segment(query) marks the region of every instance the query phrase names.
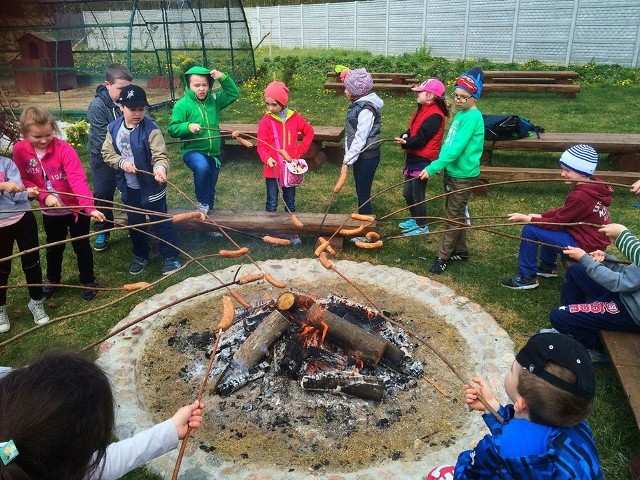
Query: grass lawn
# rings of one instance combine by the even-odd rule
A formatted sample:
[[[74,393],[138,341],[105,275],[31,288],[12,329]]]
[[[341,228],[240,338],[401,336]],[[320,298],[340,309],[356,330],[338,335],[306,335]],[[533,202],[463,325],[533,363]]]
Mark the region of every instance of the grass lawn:
[[[470,261],[452,264],[438,280],[483,306],[510,335],[519,347],[531,334],[546,326],[549,310],[558,303],[562,278],[542,280],[539,288],[531,291],[511,291],[500,286],[500,280],[515,273],[518,248],[516,240],[476,230],[469,233]],[[495,94],[478,102],[482,113],[518,114],[551,132],[638,132],[637,109],[632,109],[628,100],[640,97],[640,86],[584,85],[575,100],[568,100],[560,95],[531,93]],[[92,302],[83,302],[78,291],[68,289],[57,293],[48,303],[48,313],[55,318],[75,313],[82,314],[39,330],[0,348],[0,364],[16,366],[28,361],[37,353],[52,348],[79,349],[103,335],[145,297],[163,291],[169,284],[204,273],[195,264],[154,289],[154,293],[142,292],[96,313],[86,311],[119,299],[121,292],[103,292]],[[640,435],[615,373],[609,367],[597,367],[598,387],[594,411],[588,419],[594,430],[607,479],[630,479],[629,458],[639,453]],[[535,212],[561,205],[569,188],[563,184],[546,182],[491,187],[487,196],[473,196],[469,204],[472,217],[497,216],[486,223],[502,223],[510,212]],[[336,258],[396,266],[426,277],[435,253],[439,225],[433,224],[433,235],[388,241],[381,250],[364,251],[347,244]],[[260,163],[242,158],[227,158],[224,163],[218,185],[215,208],[264,210],[265,192]],[[313,75],[305,71],[293,75],[289,102],[314,125],[343,125],[347,99],[322,90],[326,65],[320,65]],[[95,268],[100,286],[115,287],[134,281],[127,271],[132,254],[125,232],[117,232],[108,250],[95,254]],[[339,164],[325,163],[319,170],[310,172],[297,194],[297,210],[303,212],[324,212],[340,168]],[[270,73],[260,79],[246,82],[241,88],[241,98],[223,112],[223,122],[256,123],[263,112],[262,91],[271,77]],[[384,100],[382,138],[391,138],[403,132],[415,107],[415,96],[401,98],[382,94]],[[393,142],[384,142],[382,149],[382,161],[373,186],[374,194],[402,181],[403,153]],[[303,245],[296,249],[269,246],[242,235],[234,235],[238,243],[248,246],[254,259],[313,257],[313,239],[303,236]],[[638,210],[632,206],[640,200],[623,188],[616,188],[611,212],[613,220],[639,233]],[[11,332],[0,337],[2,341],[33,326],[26,306],[28,298],[26,289],[11,289],[7,306],[13,320]],[[518,152],[495,152],[494,165],[557,166],[558,154],[538,154]],[[192,233],[179,235],[180,247],[194,256],[232,247],[226,241]],[[193,198],[193,182],[190,170],[184,166],[176,146],[172,145],[169,179]],[[405,207],[400,188],[393,188],[374,200],[374,211],[379,217]],[[356,206],[353,181],[351,177],[331,208],[332,212],[352,212]],[[77,269],[71,248],[66,249],[63,283],[77,283]],[[152,265],[134,280],[154,281],[160,276],[161,258],[152,256]],[[381,235],[396,233],[404,212],[378,225]],[[168,201],[170,207],[191,208],[190,202],[171,189]],[[234,260],[214,258],[203,262],[211,270],[228,267]],[[438,198],[428,204],[428,215],[443,216],[443,200]],[[442,193],[441,175],[429,182],[428,196]],[[24,284],[24,276],[15,260],[10,284]],[[170,111],[159,111],[154,114],[162,127],[167,127]],[[131,479],[156,479],[141,469],[125,477]],[[616,169],[604,155],[598,169]],[[496,229],[518,235],[520,228],[508,226]],[[79,150],[83,160],[89,158],[85,148]]]

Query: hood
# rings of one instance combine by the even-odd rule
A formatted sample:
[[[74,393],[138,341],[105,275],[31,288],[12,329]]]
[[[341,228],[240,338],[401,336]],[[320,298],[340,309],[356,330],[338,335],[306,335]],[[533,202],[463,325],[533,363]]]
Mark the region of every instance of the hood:
[[[193,66],[186,71],[183,77],[184,77],[185,89],[185,93],[193,99],[197,100],[193,91],[189,88],[189,84],[187,76],[194,74],[201,75],[206,77],[210,77],[210,70],[204,67],[200,66]],[[209,91],[211,91],[213,84],[212,80],[209,84]]]
[[[613,190],[610,186],[603,183],[599,183],[598,180],[603,181],[593,176],[595,182],[588,182],[576,184],[574,191],[583,195],[600,200],[605,206],[611,206]]]
[[[95,97],[96,97],[102,100],[106,107],[111,108],[118,108],[118,105],[113,102],[106,87],[104,85],[100,85],[96,88]]]
[[[372,92],[355,100],[355,102],[369,102],[373,104],[378,110],[382,109],[384,103],[383,101],[376,93]]]

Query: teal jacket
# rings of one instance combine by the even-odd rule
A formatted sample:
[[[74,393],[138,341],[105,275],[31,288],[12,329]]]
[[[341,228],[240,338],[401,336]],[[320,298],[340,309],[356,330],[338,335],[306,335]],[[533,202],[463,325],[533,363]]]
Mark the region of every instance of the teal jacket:
[[[481,113],[477,108],[464,111],[458,111],[454,117],[438,158],[430,163],[425,169],[430,177],[444,168],[445,172],[451,177],[459,179],[474,178],[480,174],[480,159],[483,152],[484,142],[484,124]]]
[[[190,151],[199,151],[211,157],[219,157],[221,144],[220,138],[207,138],[212,136],[219,137],[219,121],[220,111],[235,101],[239,95],[239,90],[233,79],[224,72],[219,81],[222,87],[222,91],[214,92],[210,88],[207,97],[202,101],[197,99],[194,92],[190,89],[186,77],[187,75],[194,74],[209,76],[209,70],[203,67],[193,67],[185,73],[185,94],[174,106],[168,132],[171,137],[186,140],[191,140],[181,144],[181,151],[183,155]],[[192,123],[200,124],[203,128],[200,133],[194,134],[189,131],[189,126]],[[194,140],[201,137],[203,140]]]

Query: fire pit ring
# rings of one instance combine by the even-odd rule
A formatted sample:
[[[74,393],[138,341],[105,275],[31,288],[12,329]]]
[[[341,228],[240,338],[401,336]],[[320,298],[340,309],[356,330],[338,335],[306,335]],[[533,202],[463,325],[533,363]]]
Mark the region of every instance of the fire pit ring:
[[[513,359],[514,346],[507,334],[481,307],[442,284],[399,268],[346,261],[335,261],[336,268],[365,291],[368,286],[383,289],[393,296],[408,297],[433,311],[454,327],[467,344],[465,353],[472,373],[481,375],[487,380],[500,400],[504,399],[502,380]],[[351,472],[275,467],[266,469],[264,464],[246,462],[238,463],[222,459],[199,448],[197,440],[191,439],[182,463],[180,479],[299,480],[312,478],[326,480],[421,479],[431,466],[454,462],[459,452],[472,447],[487,431],[479,414],[472,412],[463,419],[464,424],[455,440],[423,454],[419,461],[398,458]],[[100,348],[98,363],[112,380],[116,398],[116,433],[121,438],[126,438],[166,418],[144,408],[138,386],[140,365],[146,342],[189,302],[184,302],[152,316],[103,343]],[[293,285],[303,277],[305,282],[336,283],[336,273],[324,269],[315,258],[261,261],[264,270],[270,272],[279,280]],[[209,274],[185,280],[139,304],[115,328],[173,301],[213,285]],[[149,463],[151,470],[170,478],[177,456],[177,450]],[[224,281],[231,280],[238,267],[234,266],[214,273]],[[283,291],[273,288],[273,297]],[[221,291],[210,295],[219,297],[225,292]],[[238,290],[245,294],[244,286]],[[433,395],[441,395],[433,389]]]

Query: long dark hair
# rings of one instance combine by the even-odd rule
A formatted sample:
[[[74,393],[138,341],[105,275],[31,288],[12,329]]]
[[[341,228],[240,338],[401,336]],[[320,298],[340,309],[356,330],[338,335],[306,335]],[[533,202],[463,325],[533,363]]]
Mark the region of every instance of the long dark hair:
[[[19,453],[8,465],[0,464],[0,480],[81,480],[100,468],[113,433],[114,421],[114,401],[110,383],[104,372],[92,362],[72,353],[57,352],[47,354],[26,367],[15,370],[0,380],[0,442],[13,440]]]

